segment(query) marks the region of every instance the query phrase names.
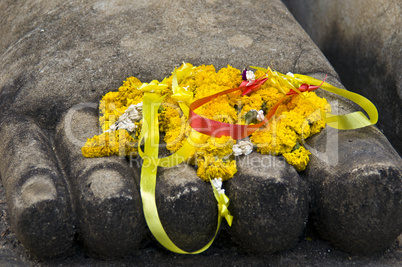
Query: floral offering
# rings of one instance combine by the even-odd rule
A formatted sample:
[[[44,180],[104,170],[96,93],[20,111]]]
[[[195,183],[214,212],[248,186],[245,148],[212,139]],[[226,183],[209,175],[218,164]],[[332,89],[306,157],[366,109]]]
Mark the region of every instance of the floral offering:
[[[325,121],[320,117],[321,112],[330,112],[331,107],[325,99],[319,97],[313,92],[306,91],[300,94],[294,94],[284,101],[278,108],[275,115],[270,122],[264,125],[250,136],[240,140],[235,140],[230,136],[215,137],[207,135],[203,135],[198,139],[197,150],[190,162],[198,167],[197,175],[205,181],[218,177],[224,180],[231,179],[236,172],[236,157],[249,154],[254,150],[263,154],[283,155],[289,164],[293,165],[298,171],[303,171],[308,164],[310,152],[303,147],[304,140],[309,137],[321,131],[325,126]],[[175,72],[180,74],[177,80],[177,85],[172,85],[173,75],[157,85],[161,88],[161,94],[166,95],[158,112],[159,129],[164,135],[164,140],[167,149],[173,153],[177,151],[187,139],[192,127],[187,123],[188,117],[180,107],[185,105],[189,106],[191,102],[230,89],[239,87],[243,81],[251,82],[267,74],[258,69],[255,73],[249,69],[243,72],[230,66],[217,71],[212,65],[194,67],[188,63],[183,65]],[[82,150],[84,157],[98,157],[114,155],[127,156],[137,152],[142,120],[142,104],[144,91],[140,89],[143,84],[137,79],[130,76],[116,92],[110,92],[103,96],[100,106],[100,125],[104,132],[100,135],[88,140]],[[257,90],[253,91],[248,95],[244,95],[239,91],[217,97],[208,103],[197,109],[197,114],[215,121],[240,124],[255,124],[262,121],[271,108],[294,87],[284,88],[273,79],[267,81]]]
[[[157,167],[171,167],[183,162],[196,165],[199,178],[211,183],[214,195],[218,203],[218,217],[217,234],[223,217],[231,226],[233,219],[228,209],[229,201],[222,186],[224,181],[233,178],[237,171],[236,160],[253,152],[278,156],[282,155],[297,171],[305,170],[311,154],[304,146],[305,139],[320,132],[326,125],[343,130],[355,129],[375,124],[378,118],[377,110],[369,100],[357,94],[337,88],[327,83],[305,75],[288,73],[285,75],[267,68],[252,67],[255,71],[246,69],[242,71],[229,66],[218,71],[211,65],[194,66],[184,62],[181,67],[173,71],[171,76],[161,81],[154,80],[149,83],[143,83],[134,77],[127,78],[117,92],[110,92],[103,96],[100,105],[100,124],[102,133],[88,140],[82,149],[82,154],[86,157],[100,157],[113,155],[124,156],[140,156],[143,160],[141,175],[140,188],[145,218],[152,233],[163,246],[176,253],[200,253],[210,246],[215,237],[203,248],[195,252],[186,252],[177,247],[168,237],[159,218],[155,201],[155,192]],[[340,95],[353,101],[362,107],[370,117],[370,120],[361,111],[344,115],[333,115],[327,100],[316,95],[314,91],[319,88]],[[164,146],[171,152],[170,156],[159,158],[159,149]]]

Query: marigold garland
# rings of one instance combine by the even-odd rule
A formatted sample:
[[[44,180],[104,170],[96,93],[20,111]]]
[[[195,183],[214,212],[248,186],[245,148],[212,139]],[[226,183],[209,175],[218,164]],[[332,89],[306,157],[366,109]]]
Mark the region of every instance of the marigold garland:
[[[289,164],[293,165],[298,171],[303,171],[308,164],[310,152],[302,146],[305,139],[321,131],[325,126],[325,122],[320,114],[324,112],[330,112],[330,106],[325,98],[320,98],[313,92],[306,91],[292,96],[279,106],[274,117],[271,121],[250,136],[254,149],[262,154],[283,155]],[[233,88],[239,87],[244,78],[241,71],[230,66],[221,69],[217,73],[213,65],[205,65],[194,67],[187,62],[177,69],[178,74],[177,85],[173,84],[173,75],[160,83],[154,82],[153,86],[160,88],[161,94],[166,96],[158,112],[159,130],[164,133],[164,141],[168,150],[174,152],[178,150],[188,138],[191,128],[187,123],[188,119],[180,107],[186,102],[190,102]],[[103,133],[88,140],[82,149],[84,157],[100,157],[113,155],[126,156],[137,154],[138,140],[141,130],[142,120],[116,123],[131,105],[137,105],[142,102],[144,91],[139,89],[145,85],[133,77],[129,77],[116,92],[110,92],[103,96],[100,105],[100,123]],[[258,124],[259,114],[266,114],[291,88],[276,83],[272,80],[268,80],[249,95],[243,95],[239,91],[218,97],[197,109],[197,114],[217,121],[235,124]],[[197,151],[190,162],[198,166],[197,175],[205,181],[220,177],[224,180],[232,178],[237,171],[234,147],[238,142],[229,136],[219,138],[203,135],[198,141]],[[258,69],[254,74],[255,80],[267,74]],[[132,128],[124,128],[128,123],[132,123]]]
[[[289,73],[285,75],[255,66],[256,72],[246,70],[242,72],[229,66],[216,72],[213,65],[194,67],[190,64],[184,64],[178,69],[173,71],[172,75],[161,82],[154,80],[149,83],[142,83],[132,76],[126,80],[117,92],[110,92],[103,96],[100,105],[100,123],[103,133],[88,140],[82,149],[83,155],[87,157],[97,157],[113,155],[125,156],[138,154],[144,161],[141,170],[140,189],[145,219],[150,230],[156,239],[166,248],[176,253],[189,254],[201,253],[209,248],[218,233],[223,217],[230,227],[234,219],[228,209],[230,201],[222,186],[222,181],[232,178],[237,171],[236,164],[236,157],[250,154],[254,149],[263,154],[281,155],[300,172],[308,165],[310,152],[303,146],[305,139],[321,131],[327,124],[334,128],[346,130],[361,128],[375,124],[378,119],[378,113],[374,105],[367,99],[359,95],[339,88],[305,75]],[[209,243],[199,250],[191,252],[184,251],[175,245],[167,235],[159,218],[155,197],[157,166],[164,167],[175,166],[185,160],[198,166],[197,175],[204,180],[211,183],[215,197],[218,203],[218,219],[215,234]],[[320,88],[352,100],[368,113],[370,120],[360,111],[344,115],[334,115],[330,113],[331,107],[325,99],[317,96],[313,91]],[[174,154],[158,159],[160,138],[160,132],[164,133],[164,141],[168,150]]]

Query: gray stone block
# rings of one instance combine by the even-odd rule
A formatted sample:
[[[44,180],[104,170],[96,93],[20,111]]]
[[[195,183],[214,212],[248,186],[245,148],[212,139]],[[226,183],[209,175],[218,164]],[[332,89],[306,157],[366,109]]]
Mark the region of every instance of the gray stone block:
[[[306,226],[308,214],[308,206],[307,197],[304,184],[296,171],[292,166],[288,165],[282,157],[278,157],[267,155],[262,155],[254,151],[253,153],[245,157],[240,157],[238,163],[238,173],[230,180],[226,182],[224,186],[230,199],[230,209],[231,213],[234,217],[233,224],[228,231],[245,252],[271,253],[282,250],[290,249],[296,245]]]
[[[90,254],[96,257],[121,257],[132,253],[139,248],[147,233],[146,226],[142,211],[142,206],[138,188],[133,180],[133,170],[129,166],[125,158],[114,157],[98,158],[84,158],[81,153],[81,147],[85,142],[86,138],[90,138],[98,132],[98,115],[96,109],[84,105],[71,109],[62,119],[57,128],[56,137],[56,149],[62,165],[68,175],[72,190],[73,201],[78,220],[77,230],[79,235],[79,239]]]
[[[13,229],[24,246],[32,255],[44,258],[59,256],[68,253],[72,247],[75,231],[73,227],[73,216],[68,184],[61,172],[48,135],[31,119],[20,116],[10,115],[2,118],[0,125],[0,173],[5,191]]]
[[[390,0],[378,1],[374,0],[358,1],[341,0],[337,1],[325,0],[307,0],[303,1],[295,0],[282,0],[289,8],[292,13],[329,60],[339,74],[343,83],[348,89],[370,98],[379,110],[380,120],[377,125],[385,134],[399,154],[402,155],[402,75],[400,71],[402,66],[401,51],[402,36],[400,27],[402,23],[401,4],[400,0]]]

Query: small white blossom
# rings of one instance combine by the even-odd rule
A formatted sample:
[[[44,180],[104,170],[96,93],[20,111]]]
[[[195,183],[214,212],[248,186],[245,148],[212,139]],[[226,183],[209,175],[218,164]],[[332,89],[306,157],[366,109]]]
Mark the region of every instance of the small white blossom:
[[[257,120],[259,121],[263,121],[265,118],[264,111],[263,110],[259,110],[257,113]]]
[[[254,81],[255,79],[255,75],[253,71],[249,70],[247,70],[246,73],[246,77],[247,81]]]
[[[117,128],[120,129],[125,129],[130,132],[136,131],[135,130],[137,127],[131,120],[127,119],[119,122],[118,121]]]
[[[141,102],[136,105],[133,105],[133,104],[129,106],[123,115],[126,114],[127,114],[129,118],[133,121],[137,121],[141,120],[142,116],[142,102]]]
[[[234,147],[232,148],[234,156],[239,156],[243,154],[243,152],[241,148],[242,147],[240,147],[236,144],[232,146]]]
[[[294,74],[291,72],[289,72],[285,75],[289,76],[294,77]]]
[[[135,105],[133,104],[129,106],[126,110],[118,119],[115,124],[111,125],[109,129],[105,132],[115,131],[113,130],[121,129],[125,129],[130,132],[134,132],[137,127],[137,125],[133,122],[139,122],[142,118],[142,102]]]
[[[233,146],[232,148],[234,156],[239,156],[244,154],[245,155],[249,155],[253,150],[253,145],[251,141],[247,140],[243,140],[234,145]]]
[[[225,193],[225,191],[226,190],[222,189],[222,178],[215,178],[211,181],[213,185],[217,190],[219,194],[220,195]]]

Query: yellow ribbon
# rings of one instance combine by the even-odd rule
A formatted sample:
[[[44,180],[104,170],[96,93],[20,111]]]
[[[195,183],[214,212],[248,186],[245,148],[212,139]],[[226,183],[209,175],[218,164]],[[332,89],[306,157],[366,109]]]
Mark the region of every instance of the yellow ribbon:
[[[155,195],[157,168],[158,164],[165,162],[176,165],[178,161],[186,159],[195,149],[188,141],[177,153],[182,150],[179,154],[184,156],[176,160],[171,157],[166,157],[169,159],[158,159],[159,145],[158,109],[164,98],[161,94],[145,91],[143,99],[143,126],[139,140],[139,145],[144,139],[144,152],[139,148],[139,153],[143,159],[143,163],[141,172],[140,189],[143,206],[144,216],[150,230],[156,239],[166,248],[173,252],[183,254],[197,254],[203,252],[211,246],[219,230],[221,224],[222,218],[221,214],[226,217],[230,216],[226,210],[229,202],[227,197],[218,201],[219,205],[219,212],[217,226],[214,236],[208,244],[199,250],[192,252],[186,252],[175,245],[170,239],[164,229],[159,217],[156,204]],[[184,150],[191,149],[190,153]]]
[[[229,199],[226,194],[222,193],[219,193],[218,191],[212,183],[211,181],[211,184],[213,188],[214,195],[218,203],[218,209],[220,216],[220,217],[225,218],[229,226],[231,226],[232,225],[233,217],[230,213],[228,209],[229,203],[230,202]]]
[[[168,87],[168,85],[166,82],[166,77],[162,82],[156,81],[158,80],[153,80],[149,83],[143,83],[140,88],[137,88],[140,90],[146,92],[159,92]]]
[[[370,119],[369,119],[360,111],[355,112],[343,115],[337,115],[327,114],[326,119],[326,123],[330,126],[337,129],[346,130],[357,129],[376,124],[378,120],[378,112],[375,106],[371,101],[364,97],[358,94],[342,89],[336,87],[324,82],[320,88],[329,92],[339,95],[348,99],[352,101],[361,107],[368,115]],[[318,85],[323,82],[319,80],[305,75],[298,74],[294,74],[295,78],[299,79],[304,83],[314,85]]]
[[[369,119],[360,111],[355,112],[343,115],[334,115],[330,113],[322,114],[322,117],[330,127],[342,130],[348,130],[361,128],[376,124],[378,120],[378,112],[374,104],[366,98],[358,94],[342,89],[336,87],[325,82],[319,88],[349,99],[358,105],[366,112],[370,119]],[[271,81],[280,87],[285,85],[285,88],[290,88],[297,91],[301,84],[320,85],[322,81],[306,75],[298,74],[294,74],[293,77],[281,73],[276,71],[273,71],[269,68],[266,69],[252,66],[252,68],[268,73],[272,73]]]
[[[193,99],[193,93],[184,88],[179,86],[180,81],[181,81],[189,76],[194,68],[187,65],[186,64],[183,68],[178,71],[174,70],[172,80],[172,89],[173,93],[171,97],[177,100],[181,109],[186,117],[187,118],[188,118],[189,112],[189,107]]]

